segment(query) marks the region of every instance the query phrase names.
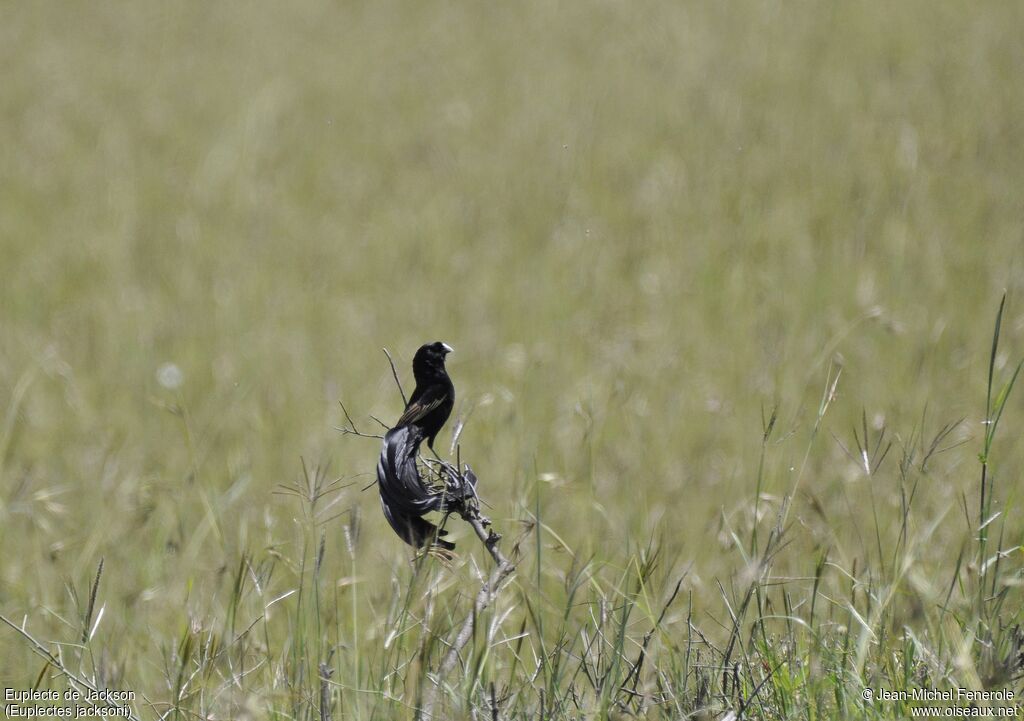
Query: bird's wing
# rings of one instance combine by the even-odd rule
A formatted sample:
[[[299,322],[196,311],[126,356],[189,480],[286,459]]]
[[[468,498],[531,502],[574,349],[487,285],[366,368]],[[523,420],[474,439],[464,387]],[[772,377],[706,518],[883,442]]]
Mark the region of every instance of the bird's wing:
[[[428,390],[418,399],[411,401],[397,422],[395,427],[399,427],[417,422],[442,404],[445,400],[447,395],[444,389],[438,388],[432,388]]]

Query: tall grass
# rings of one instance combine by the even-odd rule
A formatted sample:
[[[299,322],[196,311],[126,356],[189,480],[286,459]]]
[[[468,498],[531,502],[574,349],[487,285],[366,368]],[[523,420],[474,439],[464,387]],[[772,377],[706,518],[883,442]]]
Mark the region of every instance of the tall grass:
[[[998,308],[992,342],[976,518],[967,514],[956,562],[935,564],[926,550],[954,519],[954,508],[920,514],[915,504],[937,458],[964,445],[949,440],[958,423],[942,425],[929,437],[922,425],[892,441],[885,426],[873,432],[864,416],[849,445],[835,437],[864,477],[866,513],[852,516],[862,548],[852,550],[833,536],[813,554],[784,563],[797,574],[777,572],[807,522],[791,523],[804,474],[792,468],[793,485],[782,499],[763,498],[766,470],[789,438],[776,439],[776,412],[764,421],[748,516],[722,513],[720,552],[736,559],[736,571],[714,580],[718,600],[694,614],[691,559],[684,568],[658,538],[627,540],[617,555],[602,561],[570,547],[545,520],[545,505],[559,500],[535,482],[532,505],[521,500],[522,532],[503,541],[520,564],[516,581],[473,619],[473,634],[450,679],[437,672],[491,560],[466,541],[455,565],[428,554],[391,568],[386,604],[360,610],[358,562],[362,540],[356,511],[346,503],[356,481],[330,480],[324,467],[304,468],[297,480],[276,492],[298,508],[288,544],[240,552],[233,567],[221,568],[223,596],[202,616],[190,613],[177,643],[162,650],[162,696],[146,696],[135,707],[142,717],[390,718],[412,716],[433,684],[441,684],[435,715],[441,718],[734,718],[889,718],[908,715],[917,702],[865,700],[863,690],[955,689],[1024,690],[1024,634],[1021,629],[1019,548],[1004,545],[1005,520],[991,556],[988,530],[1000,515],[990,469],[995,458],[993,441],[1022,364],[1001,381],[994,370],[1006,298]],[[92,647],[105,609],[102,561],[85,597],[68,585],[80,619],[65,635],[40,644],[22,623],[21,638],[42,661],[34,686],[132,684],[145,673],[124,667],[115,675]],[[806,434],[803,462],[812,454],[841,378],[829,371],[821,400]],[[899,515],[883,527],[875,501],[887,484],[899,490]],[[803,511],[837,524],[808,490]],[[349,566],[346,577],[324,574],[330,556]],[[344,537],[344,544],[328,544],[328,535]],[[777,512],[758,514],[770,502]]]

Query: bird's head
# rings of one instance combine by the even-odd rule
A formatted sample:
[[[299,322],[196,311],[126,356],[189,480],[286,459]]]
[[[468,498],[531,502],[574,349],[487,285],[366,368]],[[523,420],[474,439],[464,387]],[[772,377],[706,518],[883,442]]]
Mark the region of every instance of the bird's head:
[[[433,343],[425,344],[418,349],[413,360],[413,365],[414,375],[419,377],[422,372],[439,371],[444,371],[446,355],[453,351],[452,347],[442,341],[438,341]]]

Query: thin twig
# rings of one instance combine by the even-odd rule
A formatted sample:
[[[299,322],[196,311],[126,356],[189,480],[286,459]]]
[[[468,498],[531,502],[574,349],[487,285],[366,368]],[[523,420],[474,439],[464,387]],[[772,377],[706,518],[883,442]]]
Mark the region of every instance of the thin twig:
[[[354,435],[360,437],[382,439],[385,437],[377,434],[371,434],[360,432],[348,412],[343,402],[339,400],[339,404],[341,407],[348,423],[348,427],[341,426],[341,427],[336,426],[335,429],[346,435]]]
[[[388,359],[393,376],[403,401],[403,406],[409,405],[397,373],[395,365],[391,355],[386,347],[382,349]]]

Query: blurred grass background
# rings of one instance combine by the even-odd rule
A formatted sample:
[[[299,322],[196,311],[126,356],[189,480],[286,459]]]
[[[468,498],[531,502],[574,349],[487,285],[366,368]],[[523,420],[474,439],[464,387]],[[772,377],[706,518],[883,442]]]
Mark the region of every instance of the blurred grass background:
[[[837,547],[845,563],[869,563],[872,496],[881,528],[897,528],[899,488],[866,482],[830,434],[852,447],[850,428],[862,418],[903,435],[966,418],[918,502],[926,519],[949,514],[923,556],[947,583],[965,530],[961,497],[974,505],[992,317],[1003,289],[1011,294],[996,371],[1011,369],[1024,346],[1022,239],[1024,8],[1020,3],[557,3],[302,3],[34,3],[9,6],[0,33],[5,82],[0,95],[0,264],[0,397],[5,415],[0,444],[0,609],[52,638],[74,627],[67,585],[86,587],[103,557],[104,653],[125,684],[160,698],[161,654],[190,622],[216,612],[240,555],[298,557],[294,504],[272,492],[301,475],[300,457],[354,480],[338,507],[361,509],[356,584],[365,618],[351,640],[373,654],[377,617],[409,555],[381,518],[372,479],[378,448],[373,442],[339,436],[340,399],[369,430],[368,414],[393,421],[401,407],[381,346],[392,349],[408,388],[410,356],[422,341],[445,340],[466,426],[462,441],[498,527],[512,534],[540,497],[546,523],[583,556],[619,563],[627,547],[658,536],[680,568],[688,566],[695,607],[719,596],[714,582],[739,568],[721,518],[743,526],[754,492],[763,417],[778,407],[782,437],[765,474],[768,503],[790,491],[830,368],[843,371],[823,437],[808,457],[792,548],[777,563],[798,573],[814,548]],[[1024,451],[1011,426],[995,468],[998,503],[1015,506]],[[0,678],[29,685],[40,670],[16,636],[0,632]],[[327,523],[327,572],[345,576],[341,523]],[[160,384],[158,370],[180,368],[180,388]],[[1021,542],[1023,525],[1011,514],[1006,546]],[[1005,422],[1021,423],[1019,396]]]

